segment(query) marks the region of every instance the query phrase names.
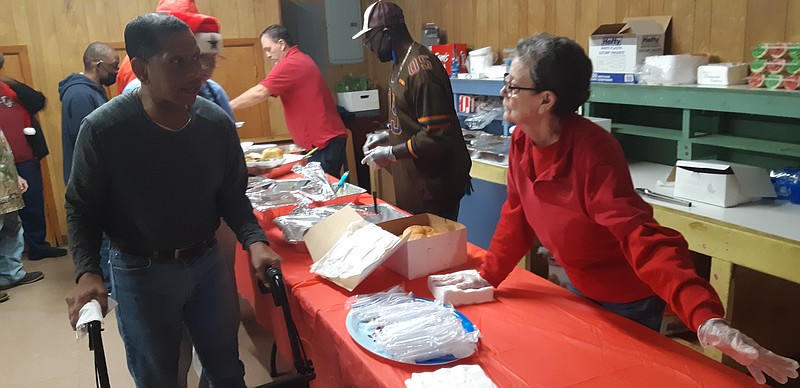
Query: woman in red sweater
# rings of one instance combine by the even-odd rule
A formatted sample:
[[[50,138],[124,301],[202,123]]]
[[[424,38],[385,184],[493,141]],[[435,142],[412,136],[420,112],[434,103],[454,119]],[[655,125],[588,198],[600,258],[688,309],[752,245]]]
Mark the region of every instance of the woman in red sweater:
[[[483,265],[478,274],[453,274],[450,283],[466,288],[500,284],[532,245],[536,235],[565,270],[571,282],[569,289],[608,309],[658,331],[666,302],[687,326],[696,331],[703,346],[716,347],[747,367],[759,383],[765,383],[764,372],[782,383],[798,376],[798,363],[768,351],[724,321],[724,309],[714,289],[694,271],[687,243],[680,233],[660,225],[653,218],[652,209],[634,190],[624,154],[614,136],[573,112],[588,99],[592,64],[580,46],[568,38],[539,34],[519,42],[502,90],[505,120],[517,124],[512,136],[508,173],[508,195]]]

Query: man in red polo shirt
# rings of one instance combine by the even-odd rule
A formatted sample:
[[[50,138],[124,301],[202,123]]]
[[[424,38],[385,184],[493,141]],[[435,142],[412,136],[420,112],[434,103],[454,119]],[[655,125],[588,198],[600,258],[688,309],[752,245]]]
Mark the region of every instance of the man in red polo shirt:
[[[265,101],[270,97],[279,97],[283,103],[285,119],[290,133],[295,143],[307,150],[319,148],[310,160],[320,162],[326,173],[338,177],[345,160],[345,150],[347,134],[334,102],[320,71],[312,59],[300,50],[284,26],[271,25],[261,33],[261,42],[266,56],[276,64],[264,80],[231,101],[231,107],[234,111],[252,106]]]

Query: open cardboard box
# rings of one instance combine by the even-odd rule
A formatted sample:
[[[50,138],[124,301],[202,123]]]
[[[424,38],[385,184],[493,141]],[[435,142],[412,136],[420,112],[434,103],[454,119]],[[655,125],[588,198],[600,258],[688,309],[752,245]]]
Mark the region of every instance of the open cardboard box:
[[[346,232],[348,227],[351,223],[364,220],[352,207],[347,206],[332,215],[309,229],[305,236],[304,240],[314,263],[322,259],[325,255],[337,242]],[[328,278],[331,281],[349,291],[353,291],[356,287],[359,284],[381,264],[384,262],[407,241],[398,237],[394,244],[385,251],[378,257],[374,257],[372,263],[357,275],[348,277]]]
[[[380,223],[378,226],[397,236],[401,235],[405,228],[412,225],[421,225],[430,226],[443,234],[413,241],[407,241],[408,237],[403,238],[397,237],[396,242],[379,257],[373,257],[374,261],[358,275],[344,278],[330,278],[328,279],[351,292],[381,264],[409,279],[415,278],[464,264],[467,260],[466,245],[466,227],[462,224],[429,214],[424,214]],[[305,242],[313,261],[317,262],[334,246],[352,222],[363,220],[353,208],[346,207],[309,229],[305,236]]]
[[[413,216],[389,221],[378,224],[382,228],[398,236],[408,227],[415,225],[429,226],[439,233],[438,235],[406,242],[383,264],[388,268],[402,275],[408,279],[413,279],[465,264],[467,260],[466,243],[466,227],[462,224],[431,214],[420,214]]]
[[[678,160],[674,171],[675,175],[675,196],[722,207],[731,207],[742,203],[756,201],[764,197],[775,197],[774,188],[770,181],[768,172],[764,168],[715,160]]]
[[[605,24],[601,25],[590,35],[588,51],[593,67],[592,82],[633,84],[637,82],[635,74],[637,65],[642,65],[645,57],[664,54],[666,46],[665,42],[671,21],[671,16],[647,16],[645,17],[629,17],[624,19],[624,23]]]

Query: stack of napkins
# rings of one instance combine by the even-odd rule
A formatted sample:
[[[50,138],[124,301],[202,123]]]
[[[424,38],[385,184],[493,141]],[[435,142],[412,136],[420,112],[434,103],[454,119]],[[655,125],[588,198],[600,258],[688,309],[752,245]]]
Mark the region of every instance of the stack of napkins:
[[[318,261],[311,266],[311,272],[329,278],[347,278],[359,275],[382,259],[385,253],[393,248],[400,239],[396,236],[386,231],[381,228],[362,219],[349,224],[345,233],[340,237],[332,248]]]
[[[493,301],[493,294],[494,288],[489,286],[478,288],[472,288],[462,289],[455,285],[451,285],[450,278],[461,273],[467,273],[473,277],[479,277],[477,271],[473,270],[466,270],[450,274],[440,275],[430,275],[428,278],[428,287],[435,299],[454,306],[484,303]]]
[[[447,387],[460,388],[466,387],[475,388],[496,388],[496,386],[479,365],[459,365],[451,368],[445,368],[439,369],[433,372],[417,373],[413,373],[411,378],[405,381],[406,388],[449,388]]]

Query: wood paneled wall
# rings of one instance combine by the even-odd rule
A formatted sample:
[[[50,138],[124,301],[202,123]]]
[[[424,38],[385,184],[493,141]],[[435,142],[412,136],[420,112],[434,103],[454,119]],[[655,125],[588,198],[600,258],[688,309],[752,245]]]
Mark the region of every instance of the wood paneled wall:
[[[469,49],[491,46],[498,52],[505,48],[513,48],[519,39],[543,31],[572,38],[585,47],[589,36],[598,24],[620,22],[626,16],[672,15],[672,53],[708,53],[716,56],[722,61],[748,61],[752,46],[759,41],[800,41],[800,0],[394,0],[404,11],[406,22],[413,37],[418,40],[423,22],[435,22],[447,36],[447,42],[467,43]],[[370,52],[365,52],[365,64],[360,68],[350,68],[342,71],[366,73],[381,86],[387,83],[391,66],[379,63]],[[374,0],[362,0],[363,10]]]
[[[58,82],[70,73],[82,71],[82,54],[88,44],[94,41],[113,42],[122,42],[125,25],[136,16],[154,11],[158,0],[1,0],[0,5],[0,45],[27,45],[33,76],[33,87],[42,91],[48,97],[48,106],[40,116],[51,154],[45,160],[48,164],[58,211],[58,218],[62,233],[66,233],[66,221],[64,209],[64,189],[62,173],[61,132],[61,109],[57,87]],[[219,18],[224,38],[256,38],[266,26],[280,21],[280,9],[279,0],[196,0],[200,12]],[[273,117],[283,117],[279,104],[269,104],[278,108]]]

